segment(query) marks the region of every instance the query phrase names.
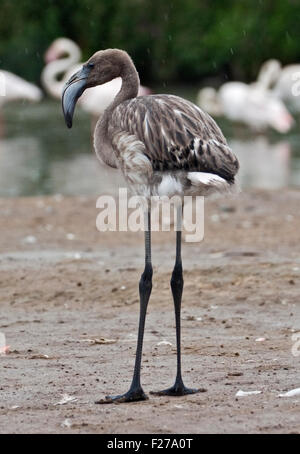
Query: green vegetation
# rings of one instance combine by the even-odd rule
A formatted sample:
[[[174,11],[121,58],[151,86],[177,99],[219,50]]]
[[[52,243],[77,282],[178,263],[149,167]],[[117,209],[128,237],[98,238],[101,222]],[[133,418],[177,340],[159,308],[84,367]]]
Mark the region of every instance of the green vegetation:
[[[300,61],[300,0],[85,0],[18,0],[0,0],[0,68],[10,70],[29,80],[38,82],[43,64],[43,54],[50,43],[59,36],[66,36],[76,41],[82,49],[85,59],[98,49],[112,47],[118,47],[127,50],[134,60],[144,83],[183,82],[198,81],[207,76],[218,76],[251,81],[256,75],[259,67],[264,60],[273,57],[280,59],[284,63]]]

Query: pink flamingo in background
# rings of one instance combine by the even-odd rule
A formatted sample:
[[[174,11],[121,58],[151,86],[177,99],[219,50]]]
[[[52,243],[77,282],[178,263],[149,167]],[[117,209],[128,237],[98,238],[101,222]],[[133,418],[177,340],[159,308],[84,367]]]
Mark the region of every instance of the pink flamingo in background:
[[[243,123],[251,129],[255,131],[264,131],[270,127],[281,133],[286,133],[290,130],[294,123],[293,118],[284,104],[284,102],[263,84],[259,81],[249,84],[236,81],[224,83],[217,92],[213,87],[205,87],[199,91],[197,99],[197,104],[213,116],[218,116],[222,115],[234,122]]]

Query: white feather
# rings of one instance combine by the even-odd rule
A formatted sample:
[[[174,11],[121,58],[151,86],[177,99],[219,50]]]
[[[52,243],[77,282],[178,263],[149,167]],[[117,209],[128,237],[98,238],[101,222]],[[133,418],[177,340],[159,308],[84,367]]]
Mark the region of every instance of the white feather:
[[[221,177],[215,174],[208,173],[202,172],[188,172],[187,176],[188,180],[192,183],[192,187],[195,190],[190,192],[199,195],[207,196],[215,192],[237,192],[237,187],[235,184],[231,184],[227,181]]]
[[[215,174],[208,173],[202,172],[189,172],[187,176],[191,183],[196,185],[198,184],[211,185],[216,186],[225,184],[227,187],[228,183],[226,180]]]
[[[177,194],[181,195],[182,193],[182,186],[180,182],[171,175],[169,174],[164,176],[163,176],[162,180],[157,189],[157,192],[159,196],[171,196],[175,194]]]
[[[200,141],[200,140],[198,137],[194,139],[194,150],[197,150],[198,152]]]

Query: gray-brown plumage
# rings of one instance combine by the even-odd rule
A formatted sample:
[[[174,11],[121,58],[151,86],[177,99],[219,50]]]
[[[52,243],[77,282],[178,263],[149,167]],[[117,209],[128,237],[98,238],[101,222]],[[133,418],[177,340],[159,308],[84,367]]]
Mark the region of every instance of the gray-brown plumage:
[[[77,74],[73,76],[66,85],[63,95],[63,110],[68,127],[72,127],[72,119],[76,102],[86,88],[105,83],[117,77],[123,78],[121,90],[99,120],[95,129],[94,144],[97,155],[107,165],[121,169],[129,186],[138,194],[148,197],[155,195],[206,195],[216,191],[225,191],[234,186],[234,179],[239,167],[238,161],[228,146],[225,138],[213,119],[192,103],[174,95],[152,95],[136,98],[139,85],[139,77],[132,61],[126,52],[116,49],[109,49],[95,53]],[[146,216],[145,247],[145,268],[139,284],[140,300],[140,315],[136,359],[133,378],[129,391],[125,394],[109,397],[98,403],[123,402],[147,399],[141,385],[140,376],[143,338],[146,312],[152,286],[151,241],[151,211],[147,207]],[[181,372],[180,333],[180,315],[183,286],[181,254],[181,231],[177,231],[176,252],[176,260],[171,280],[171,286],[175,311],[177,348],[177,373],[174,386],[157,393],[175,396],[198,392],[197,389],[186,388],[183,382]],[[182,208],[180,205],[177,209],[177,225],[181,225]]]
[[[133,135],[144,144],[143,154],[148,158],[154,171],[175,171],[180,170],[213,173],[225,179],[230,183],[234,183],[234,177],[238,169],[238,161],[228,146],[225,138],[213,119],[192,103],[176,96],[170,95],[152,95],[128,100],[120,104],[113,110],[108,129],[108,135],[111,139],[113,149],[117,156],[121,156],[114,140],[114,132],[123,131]]]

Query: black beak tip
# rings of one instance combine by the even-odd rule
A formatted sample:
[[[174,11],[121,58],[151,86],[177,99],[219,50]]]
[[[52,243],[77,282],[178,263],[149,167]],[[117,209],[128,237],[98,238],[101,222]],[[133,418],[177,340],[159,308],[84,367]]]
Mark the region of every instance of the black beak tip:
[[[73,121],[72,123],[73,118],[72,113],[68,111],[69,110],[65,111],[64,106],[63,104],[62,108],[63,106],[63,114],[66,126],[69,128],[72,128],[72,125]]]
[[[67,114],[65,117],[65,121],[68,128],[71,129],[72,127],[72,118],[71,116]]]

